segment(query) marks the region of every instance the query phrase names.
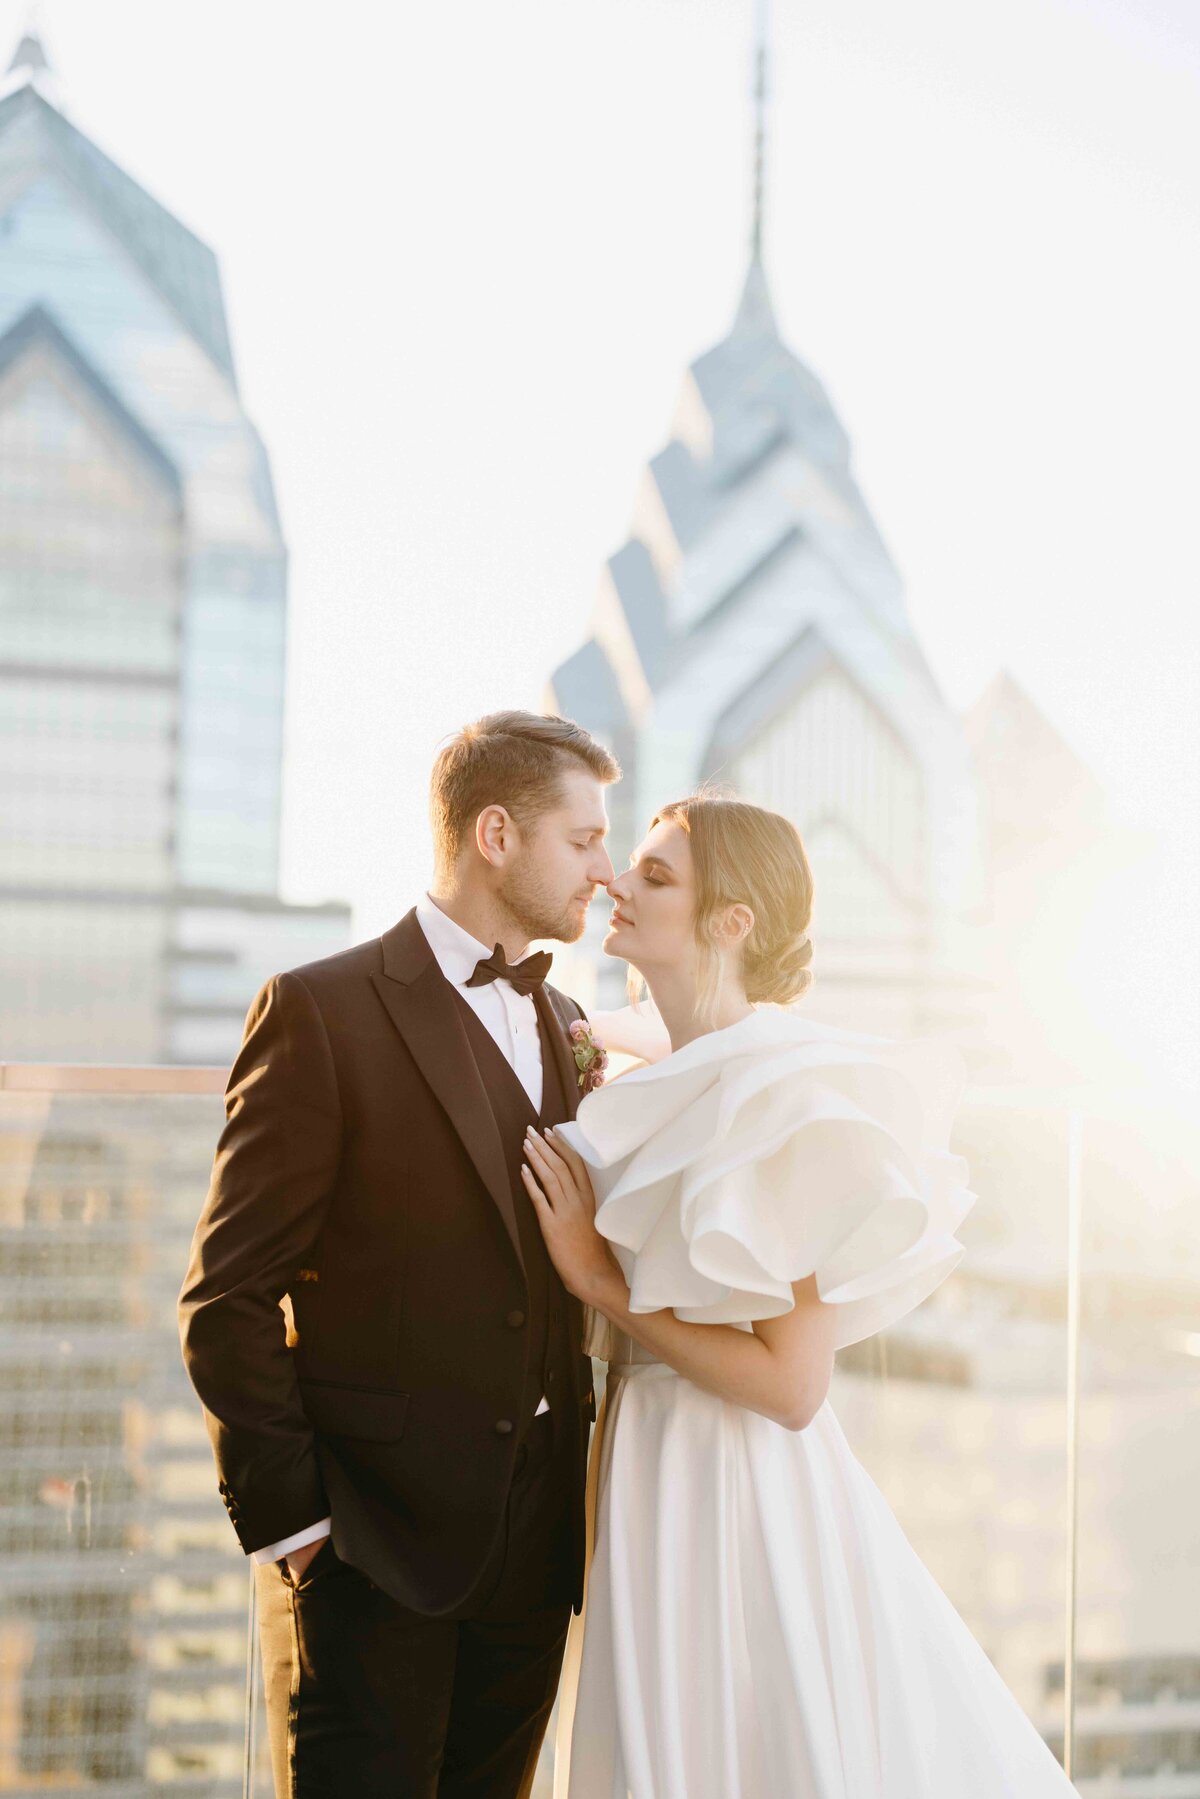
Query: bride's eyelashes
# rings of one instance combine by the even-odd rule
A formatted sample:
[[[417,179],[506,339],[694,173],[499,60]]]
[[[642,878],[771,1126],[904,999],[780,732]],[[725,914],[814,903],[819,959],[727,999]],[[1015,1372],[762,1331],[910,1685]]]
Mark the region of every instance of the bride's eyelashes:
[[[651,873],[645,873],[640,877],[645,885],[660,887],[667,885],[666,881]],[[637,863],[631,863],[629,868],[626,872],[631,875],[636,875],[638,871]]]

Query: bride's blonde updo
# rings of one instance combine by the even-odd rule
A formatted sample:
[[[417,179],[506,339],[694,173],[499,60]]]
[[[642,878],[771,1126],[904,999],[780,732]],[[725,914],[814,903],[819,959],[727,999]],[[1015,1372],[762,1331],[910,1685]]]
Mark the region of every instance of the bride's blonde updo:
[[[748,1001],[787,1004],[811,987],[813,946],[809,934],[813,902],[813,878],[800,835],[787,817],[734,798],[701,793],[663,807],[651,823],[675,822],[688,835],[696,883],[696,936],[703,952],[698,1010],[705,1011],[714,1006],[722,966],[711,934],[715,917],[727,906],[741,902],[752,911],[755,923],[743,946],[742,977]]]

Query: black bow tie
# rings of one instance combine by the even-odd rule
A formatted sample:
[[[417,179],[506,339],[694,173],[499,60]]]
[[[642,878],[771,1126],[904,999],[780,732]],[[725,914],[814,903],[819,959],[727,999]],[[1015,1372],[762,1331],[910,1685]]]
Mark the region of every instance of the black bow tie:
[[[466,983],[466,987],[478,987],[500,979],[507,981],[519,993],[527,996],[542,985],[552,965],[552,955],[548,952],[538,952],[511,966],[507,962],[501,944],[497,943],[491,957],[479,960],[474,971]]]

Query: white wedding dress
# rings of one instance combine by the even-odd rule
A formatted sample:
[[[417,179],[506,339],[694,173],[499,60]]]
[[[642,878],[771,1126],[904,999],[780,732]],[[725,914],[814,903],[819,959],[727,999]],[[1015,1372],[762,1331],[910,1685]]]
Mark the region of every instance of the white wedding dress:
[[[851,1453],[828,1401],[800,1433],[702,1391],[596,1317],[587,1347],[609,1360],[607,1397],[593,1444],[588,1513],[594,1536],[583,1617],[573,1621],[561,1685],[554,1799],[1060,1799],[1075,1789],[912,1548],[876,1486]],[[574,1126],[559,1127],[589,1164],[597,1196],[597,1221],[629,1280],[633,1312],[672,1307],[683,1320],[743,1325],[790,1310],[792,1281],[815,1273],[822,1300],[837,1307],[839,1348],[895,1322],[930,1293],[962,1257],[954,1232],[972,1202],[965,1162],[946,1148],[963,1081],[958,1056],[937,1045],[870,1038],[769,1006],[585,1097]]]

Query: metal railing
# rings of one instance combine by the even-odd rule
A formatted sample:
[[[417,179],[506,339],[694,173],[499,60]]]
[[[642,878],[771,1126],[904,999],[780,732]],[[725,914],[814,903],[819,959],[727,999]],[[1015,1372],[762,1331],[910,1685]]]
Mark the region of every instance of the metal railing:
[[[123,1066],[96,1064],[53,1064],[0,1062],[0,1091],[34,1094],[103,1094],[135,1096],[200,1094],[221,1095],[228,1080],[228,1071],[223,1067],[160,1065]]]

